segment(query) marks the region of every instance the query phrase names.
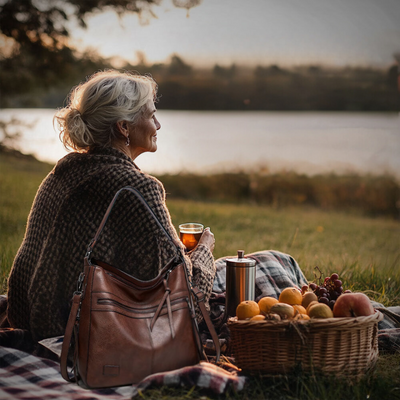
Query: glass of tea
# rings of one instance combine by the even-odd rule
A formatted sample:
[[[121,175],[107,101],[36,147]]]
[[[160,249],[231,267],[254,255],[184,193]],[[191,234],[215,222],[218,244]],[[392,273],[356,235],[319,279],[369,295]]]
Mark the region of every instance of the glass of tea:
[[[203,232],[204,226],[198,223],[187,223],[179,225],[180,239],[184,246],[186,247],[187,251],[194,249],[197,245]]]

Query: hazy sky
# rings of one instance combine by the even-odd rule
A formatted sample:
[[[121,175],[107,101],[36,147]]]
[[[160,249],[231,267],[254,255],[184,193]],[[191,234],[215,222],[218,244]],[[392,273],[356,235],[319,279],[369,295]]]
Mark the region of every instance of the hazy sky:
[[[189,62],[205,64],[255,63],[264,64],[272,63],[285,64],[321,63],[333,65],[374,65],[387,66],[393,63],[393,53],[400,52],[400,0],[203,0],[200,5],[190,10],[190,17],[186,18],[186,10],[174,8],[170,0],[163,0],[161,6],[155,6],[154,10],[158,17],[144,26],[140,24],[136,15],[126,15],[120,19],[111,11],[93,16],[88,19],[88,30],[74,29],[71,36],[79,48],[89,46],[97,50],[104,56],[119,56],[135,63],[137,51],[144,52],[150,63],[166,61],[172,53],[177,53]]]

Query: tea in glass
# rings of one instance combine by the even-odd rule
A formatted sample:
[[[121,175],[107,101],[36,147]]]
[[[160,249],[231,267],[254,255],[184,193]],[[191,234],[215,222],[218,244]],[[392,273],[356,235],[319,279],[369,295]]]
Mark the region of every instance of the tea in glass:
[[[204,226],[200,224],[196,223],[187,223],[179,225],[180,235],[180,239],[184,246],[186,247],[187,251],[194,249],[197,245],[203,232]]]

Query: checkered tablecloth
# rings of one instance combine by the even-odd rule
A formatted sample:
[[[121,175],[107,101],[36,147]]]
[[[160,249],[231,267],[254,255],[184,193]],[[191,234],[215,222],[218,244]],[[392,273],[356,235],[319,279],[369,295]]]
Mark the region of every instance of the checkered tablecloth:
[[[17,399],[45,400],[50,399],[67,400],[82,400],[86,399],[101,400],[113,399],[124,400],[137,396],[140,392],[152,387],[170,386],[177,387],[185,387],[189,390],[194,386],[199,389],[206,389],[217,394],[223,393],[229,389],[239,391],[244,387],[246,377],[238,375],[235,371],[229,371],[210,363],[202,362],[196,365],[168,372],[151,375],[137,385],[116,388],[96,390],[87,390],[74,383],[68,383],[61,377],[59,364],[54,361],[37,357],[12,348],[0,347],[0,400]]]

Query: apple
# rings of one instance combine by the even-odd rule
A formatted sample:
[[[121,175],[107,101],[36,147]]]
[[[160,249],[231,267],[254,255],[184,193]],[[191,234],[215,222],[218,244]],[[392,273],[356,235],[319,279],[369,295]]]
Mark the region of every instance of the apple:
[[[344,293],[339,296],[334,305],[333,310],[334,317],[351,317],[366,316],[374,314],[374,309],[369,298],[365,294],[361,293]]]

